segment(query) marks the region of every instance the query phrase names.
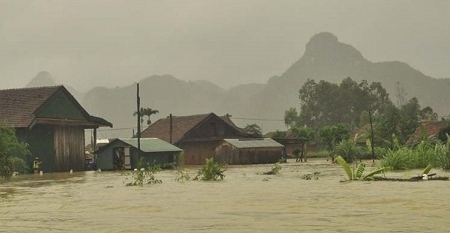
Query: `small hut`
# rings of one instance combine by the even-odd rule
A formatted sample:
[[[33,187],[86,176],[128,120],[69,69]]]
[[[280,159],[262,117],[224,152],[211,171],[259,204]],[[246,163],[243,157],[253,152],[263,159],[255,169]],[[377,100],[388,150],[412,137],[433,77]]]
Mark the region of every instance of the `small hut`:
[[[283,154],[284,146],[270,138],[259,138],[255,139],[224,139],[220,145],[216,147],[215,151],[215,155],[214,159],[218,162],[228,164],[256,164],[273,163],[277,162],[282,158]]]
[[[138,164],[141,157],[143,164],[140,164],[145,167],[148,164],[155,163],[163,166],[175,162],[177,157],[182,150],[179,148],[171,144],[157,138],[140,138],[140,154],[138,148],[138,138],[117,138],[102,147],[96,152],[97,156],[96,162],[97,168],[104,170],[114,170],[133,169],[138,168]]]

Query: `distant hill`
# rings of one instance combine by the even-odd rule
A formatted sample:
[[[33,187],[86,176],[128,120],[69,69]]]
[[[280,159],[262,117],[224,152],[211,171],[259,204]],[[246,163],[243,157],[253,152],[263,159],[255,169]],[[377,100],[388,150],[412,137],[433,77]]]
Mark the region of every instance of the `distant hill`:
[[[57,85],[57,84],[54,78],[49,72],[45,71],[41,71],[33,78],[31,80],[26,86],[27,87],[34,87],[49,86],[53,86]]]
[[[64,85],[60,82],[56,81],[56,80],[49,72],[45,71],[41,71],[33,78],[30,81],[26,86],[27,87],[36,87],[49,86]],[[80,102],[82,101],[84,94],[85,93],[80,92],[74,88],[70,86],[65,85],[65,86],[72,95]]]
[[[262,126],[265,132],[281,129],[286,129],[283,120],[285,110],[291,107],[299,108],[298,91],[307,79],[323,80],[339,83],[346,77],[350,77],[356,81],[381,82],[390,94],[391,99],[395,104],[398,82],[408,95],[408,99],[412,97],[418,97],[422,107],[430,106],[441,115],[448,115],[450,111],[450,106],[447,102],[450,96],[450,79],[435,79],[426,75],[404,63],[398,61],[384,62],[372,62],[364,58],[360,52],[350,45],[341,43],[335,35],[327,32],[315,34],[306,45],[304,54],[281,75],[271,77],[266,84],[248,84],[236,86],[227,90],[207,81],[182,81],[170,75],[156,75],[148,77],[140,81],[141,106],[159,110],[158,114],[151,117],[153,121],[160,118],[166,117],[171,113],[175,115],[182,115],[208,113],[213,112],[219,115],[231,114],[234,122],[239,126],[244,127],[246,123],[256,123]],[[87,92],[81,100],[82,105],[93,115],[104,117],[113,123],[115,128],[130,128],[136,125],[133,113],[136,109],[136,84],[131,84],[123,87],[113,88],[96,87]],[[72,89],[67,88],[76,96],[83,96]],[[132,130],[128,130],[123,136],[130,136]],[[42,82],[46,81],[47,75],[43,75]]]

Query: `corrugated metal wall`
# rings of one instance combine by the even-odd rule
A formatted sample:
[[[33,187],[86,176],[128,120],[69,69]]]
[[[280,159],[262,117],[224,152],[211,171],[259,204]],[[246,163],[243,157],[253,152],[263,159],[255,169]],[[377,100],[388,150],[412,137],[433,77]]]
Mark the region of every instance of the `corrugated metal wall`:
[[[70,126],[56,126],[54,132],[54,138],[55,160],[54,167],[55,165],[55,172],[59,172],[68,171],[72,169],[75,171],[84,171],[85,149],[84,145],[85,139],[84,129],[80,127]]]

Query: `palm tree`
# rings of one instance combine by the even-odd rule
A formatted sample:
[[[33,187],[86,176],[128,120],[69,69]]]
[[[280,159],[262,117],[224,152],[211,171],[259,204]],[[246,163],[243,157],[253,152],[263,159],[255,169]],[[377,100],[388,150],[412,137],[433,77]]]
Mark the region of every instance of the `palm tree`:
[[[145,108],[141,107],[140,110],[140,115],[141,119],[140,120],[142,125],[143,121],[143,117],[146,116],[148,117],[147,121],[147,125],[150,125],[151,123],[151,118],[150,120],[151,115],[153,115],[157,113],[159,113],[159,111],[155,109],[155,110],[151,108]],[[133,113],[133,116],[135,116],[139,113],[137,111]]]

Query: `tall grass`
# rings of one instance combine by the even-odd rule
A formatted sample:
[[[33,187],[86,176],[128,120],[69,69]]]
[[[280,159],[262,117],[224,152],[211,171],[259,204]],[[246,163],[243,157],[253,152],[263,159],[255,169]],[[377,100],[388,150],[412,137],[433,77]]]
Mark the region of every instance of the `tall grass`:
[[[388,167],[394,170],[401,170],[410,169],[425,168],[429,163],[434,167],[445,169],[449,169],[449,162],[450,144],[449,142],[445,143],[437,142],[433,140],[424,140],[412,147],[403,146],[399,146],[387,151],[382,160],[380,164],[384,167]]]

